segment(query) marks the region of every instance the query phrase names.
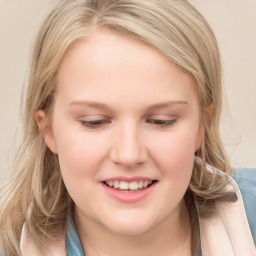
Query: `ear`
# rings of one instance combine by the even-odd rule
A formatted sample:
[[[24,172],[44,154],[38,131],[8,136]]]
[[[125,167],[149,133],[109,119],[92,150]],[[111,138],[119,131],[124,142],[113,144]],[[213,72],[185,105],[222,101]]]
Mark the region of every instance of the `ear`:
[[[202,140],[203,138],[204,128],[201,123],[200,123],[197,134],[195,145],[195,150],[194,150],[195,152],[199,150],[201,146]]]
[[[45,111],[41,110],[37,110],[35,113],[34,117],[37,123],[38,127],[44,138],[45,142],[51,151],[55,154],[57,154],[57,150],[55,141],[51,126],[48,119],[46,114]]]
[[[211,104],[209,107],[205,108],[204,112],[203,113],[204,116],[202,118],[203,122],[204,123],[200,122],[200,126],[199,126],[196,140],[195,147],[195,152],[200,149],[202,141],[204,136],[205,130],[205,126],[206,126],[205,122],[209,122],[212,116],[213,108]]]
[[[205,109],[206,122],[207,120],[208,122],[211,118],[213,113],[213,106],[211,105],[209,106]]]

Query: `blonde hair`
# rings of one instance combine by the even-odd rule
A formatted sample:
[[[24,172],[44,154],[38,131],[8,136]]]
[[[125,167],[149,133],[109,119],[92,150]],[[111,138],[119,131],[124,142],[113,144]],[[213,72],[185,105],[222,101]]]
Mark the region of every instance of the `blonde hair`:
[[[215,37],[207,22],[195,8],[187,0],[149,0],[145,1],[131,0],[65,0],[58,3],[45,20],[40,29],[35,44],[31,64],[26,100],[24,124],[24,140],[18,152],[11,177],[6,184],[1,187],[0,194],[0,239],[6,255],[21,255],[20,246],[21,231],[24,223],[31,238],[42,248],[44,239],[54,239],[58,232],[65,230],[65,225],[68,214],[72,211],[73,203],[63,183],[58,164],[58,158],[47,147],[35,121],[34,117],[35,111],[42,109],[50,115],[54,102],[54,97],[57,84],[58,69],[67,50],[73,43],[89,36],[92,31],[101,28],[108,29],[139,40],[157,49],[191,76],[195,80],[200,101],[202,113],[203,139],[201,147],[195,154],[201,161],[195,161],[192,178],[185,197],[190,213],[192,225],[192,245],[194,253],[198,248],[199,242],[197,213],[206,217],[214,214],[214,205],[217,200],[227,200],[229,195],[224,189],[228,181],[228,176],[207,171],[207,164],[219,169],[225,174],[231,174],[231,169],[221,142],[219,131],[219,122],[222,102],[221,67],[219,52]],[[196,211],[194,200],[198,206]]]

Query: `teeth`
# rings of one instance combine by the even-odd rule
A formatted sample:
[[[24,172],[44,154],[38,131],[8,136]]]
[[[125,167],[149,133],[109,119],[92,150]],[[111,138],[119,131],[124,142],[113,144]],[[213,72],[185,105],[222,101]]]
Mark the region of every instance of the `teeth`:
[[[106,184],[110,187],[114,187],[115,189],[126,190],[136,190],[146,188],[153,183],[152,179],[151,181],[146,180],[146,181],[141,180],[139,181],[128,182],[124,181],[106,181]]]
[[[123,190],[127,190],[129,187],[129,186],[128,182],[121,181],[119,185],[119,188]]]
[[[112,187],[114,186],[114,182],[113,181],[109,181],[108,184],[111,188]]]
[[[114,188],[119,188],[119,181],[114,181]]]
[[[139,181],[138,186],[140,189],[143,188],[143,181]]]
[[[129,189],[132,190],[137,190],[138,188],[138,182],[136,181],[129,183]]]
[[[144,184],[143,185],[145,189],[148,185],[150,183],[148,181],[144,181]]]

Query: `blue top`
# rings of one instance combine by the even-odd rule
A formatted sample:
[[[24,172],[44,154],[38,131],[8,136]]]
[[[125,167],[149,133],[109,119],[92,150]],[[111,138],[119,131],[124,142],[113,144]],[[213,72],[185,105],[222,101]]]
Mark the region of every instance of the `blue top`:
[[[255,246],[256,246],[256,168],[236,168],[235,173],[233,177],[234,179],[237,183],[241,192],[246,212],[247,218],[249,223]]]
[[[84,256],[84,254],[80,240],[77,233],[75,225],[72,218],[70,218],[67,224],[66,245],[66,252],[67,256]]]
[[[254,240],[254,244],[256,245],[256,168],[252,169],[253,168],[236,168],[235,173],[233,177],[237,183],[240,189],[242,195],[245,208],[252,235]],[[67,256],[85,256],[82,247],[81,243],[76,230],[75,225],[72,219],[70,219],[67,224],[66,247]]]

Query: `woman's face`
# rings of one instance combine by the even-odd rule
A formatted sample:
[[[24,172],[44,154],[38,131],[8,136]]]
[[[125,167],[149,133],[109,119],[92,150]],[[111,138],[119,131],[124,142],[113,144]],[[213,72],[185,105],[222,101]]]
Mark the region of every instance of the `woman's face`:
[[[68,191],[75,203],[75,209],[76,217],[83,223],[99,225],[105,229],[118,234],[140,234],[160,225],[163,221],[174,220],[180,214],[184,194],[188,186],[191,177],[194,159],[194,153],[200,146],[201,139],[199,102],[195,89],[195,84],[189,75],[184,72],[156,50],[138,41],[110,32],[96,32],[88,39],[75,43],[67,52],[58,73],[58,85],[51,125],[51,129],[44,134],[47,144],[54,153],[58,154],[62,176]]]

